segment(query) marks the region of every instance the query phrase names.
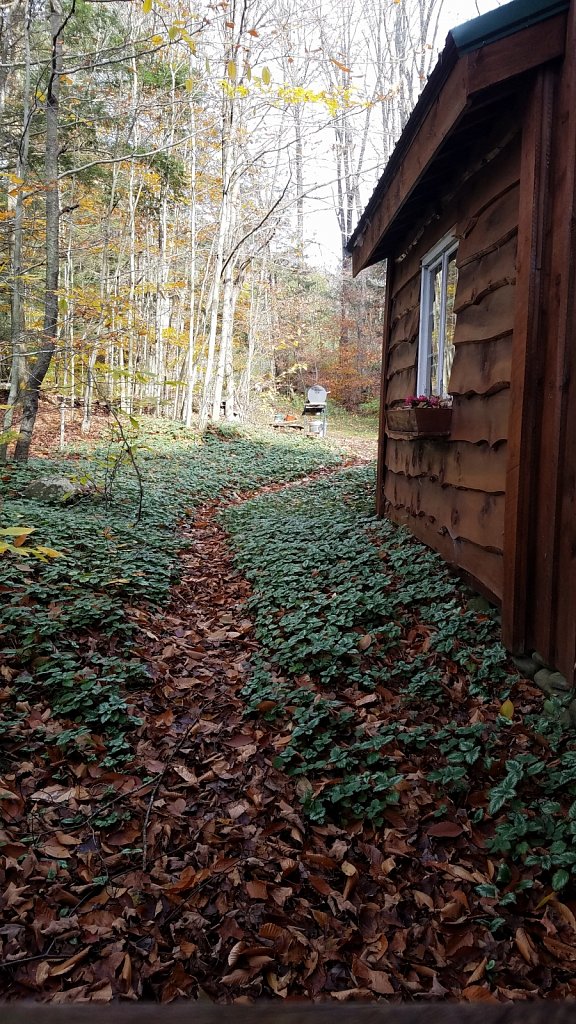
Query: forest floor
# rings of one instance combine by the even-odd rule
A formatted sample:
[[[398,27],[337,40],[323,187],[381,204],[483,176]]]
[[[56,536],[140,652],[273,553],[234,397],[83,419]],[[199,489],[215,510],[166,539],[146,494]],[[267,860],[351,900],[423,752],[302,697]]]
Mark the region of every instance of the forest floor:
[[[349,458],[357,458],[362,461],[376,459],[378,426],[377,417],[349,414],[339,409],[328,420],[328,435],[324,443]],[[48,458],[53,457],[59,446],[60,428],[59,409],[56,402],[46,400],[41,403],[32,445],[31,453],[33,457]],[[84,412],[79,408],[67,409],[65,413],[65,443],[67,448],[84,443],[95,444],[113,426],[110,414],[100,405],[93,412],[88,435],[83,435],[81,427]],[[271,418],[271,414],[261,414],[259,418],[261,427]]]
[[[576,996],[576,899],[573,840],[576,829],[576,744],[558,725],[558,707],[517,674],[499,643],[497,615],[462,586],[437,557],[396,527],[373,517],[373,440],[355,439],[352,458],[319,441],[226,429],[198,440],[176,425],[157,423],[132,442],[144,483],[143,517],[134,523],[138,481],[118,465],[119,442],[50,458],[53,468],[88,482],[89,492],[76,506],[56,507],[23,497],[26,483],[46,470],[46,458],[3,473],[5,521],[36,527],[39,540],[62,554],[44,561],[9,555],[0,566],[4,604],[0,702],[0,908],[0,995],[59,1002],[194,998],[247,1003],[260,998],[355,1001],[567,999]],[[44,423],[36,451],[47,456],[52,436]]]

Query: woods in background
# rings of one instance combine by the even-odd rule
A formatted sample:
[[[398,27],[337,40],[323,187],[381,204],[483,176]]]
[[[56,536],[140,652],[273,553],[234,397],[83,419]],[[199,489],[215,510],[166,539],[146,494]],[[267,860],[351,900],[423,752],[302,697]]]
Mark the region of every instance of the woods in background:
[[[319,378],[330,382],[332,395],[351,407],[375,397],[379,370],[382,273],[378,267],[362,282],[352,282],[343,247],[409,113],[435,54],[435,31],[442,0],[348,0],[339,6],[288,0],[270,6],[259,0],[188,4],[122,3],[93,4],[84,0],[15,0],[0,11],[0,170],[6,186],[0,213],[0,382],[5,390],[0,457],[5,458],[15,440],[14,458],[27,459],[41,388],[67,404],[81,404],[86,432],[96,399],[132,415],[143,411],[191,422],[248,415],[254,388],[299,392]],[[331,212],[340,240],[332,265],[313,240],[326,234]]]

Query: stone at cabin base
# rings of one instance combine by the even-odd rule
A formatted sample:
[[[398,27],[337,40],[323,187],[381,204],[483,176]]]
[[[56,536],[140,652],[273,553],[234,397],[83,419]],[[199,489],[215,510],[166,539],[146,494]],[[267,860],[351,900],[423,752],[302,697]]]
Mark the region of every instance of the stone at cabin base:
[[[572,688],[565,678],[561,673],[552,671],[546,668],[541,668],[534,674],[534,683],[548,696],[553,696],[559,693],[566,693],[570,692]]]
[[[523,677],[529,679],[533,679],[538,668],[532,658],[525,656],[522,657],[513,657],[512,659],[516,667]]]

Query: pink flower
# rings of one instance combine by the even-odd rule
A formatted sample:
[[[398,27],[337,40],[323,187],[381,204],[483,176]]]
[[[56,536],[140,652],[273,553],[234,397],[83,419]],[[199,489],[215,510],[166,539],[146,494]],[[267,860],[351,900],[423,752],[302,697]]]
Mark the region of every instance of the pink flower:
[[[410,395],[405,398],[404,403],[404,408],[438,408],[450,404],[448,400],[442,399],[438,396],[414,395]]]

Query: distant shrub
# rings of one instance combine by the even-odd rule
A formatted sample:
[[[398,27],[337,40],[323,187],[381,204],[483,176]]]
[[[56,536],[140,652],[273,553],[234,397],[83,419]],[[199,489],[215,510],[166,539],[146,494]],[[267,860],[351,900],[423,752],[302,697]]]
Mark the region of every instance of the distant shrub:
[[[361,415],[372,416],[378,416],[380,409],[380,399],[376,397],[359,404],[358,410]]]
[[[210,422],[205,429],[205,434],[213,435],[223,440],[235,439],[242,436],[242,431],[234,424],[224,421]]]

